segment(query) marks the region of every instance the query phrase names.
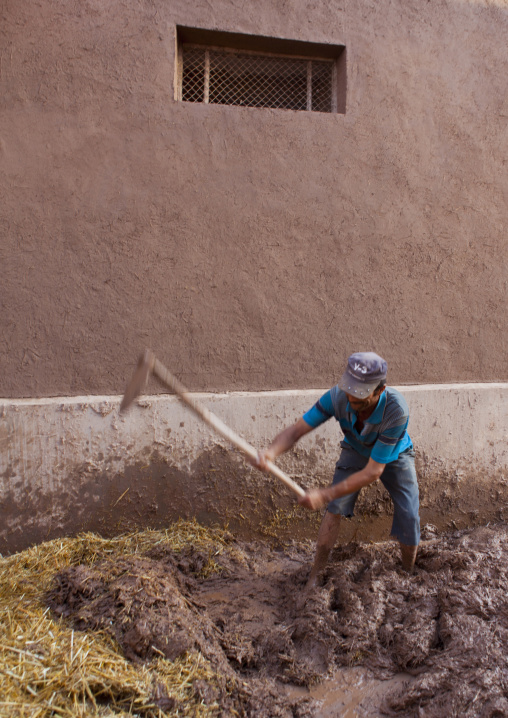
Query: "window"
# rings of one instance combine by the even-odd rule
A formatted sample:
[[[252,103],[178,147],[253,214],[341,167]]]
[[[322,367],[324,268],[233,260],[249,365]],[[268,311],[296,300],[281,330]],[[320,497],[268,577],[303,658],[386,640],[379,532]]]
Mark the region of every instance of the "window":
[[[343,46],[333,46],[215,32],[179,27],[178,38],[178,52],[177,99],[186,102],[210,103],[254,107],[276,108],[333,113],[345,111],[345,56]]]
[[[333,61],[320,61],[204,49],[183,45],[182,101],[304,110],[332,112],[332,89]]]

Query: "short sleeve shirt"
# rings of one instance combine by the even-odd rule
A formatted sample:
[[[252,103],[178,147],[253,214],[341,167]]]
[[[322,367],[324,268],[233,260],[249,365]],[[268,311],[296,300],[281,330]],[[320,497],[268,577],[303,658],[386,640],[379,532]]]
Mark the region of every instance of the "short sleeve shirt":
[[[304,421],[314,428],[333,417],[338,421],[344,434],[344,443],[350,446],[363,456],[368,457],[379,463],[386,464],[396,460],[402,452],[412,448],[412,443],[407,431],[409,411],[406,401],[400,392],[388,386],[383,392],[373,413],[365,421],[362,429],[359,433],[355,425],[358,417],[351,407],[344,391],[335,386],[324,394],[303,417]]]

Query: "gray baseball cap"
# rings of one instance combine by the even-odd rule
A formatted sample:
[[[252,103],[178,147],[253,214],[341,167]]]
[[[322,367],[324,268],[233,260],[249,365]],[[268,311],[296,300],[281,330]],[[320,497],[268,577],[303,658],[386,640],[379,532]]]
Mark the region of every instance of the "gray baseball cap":
[[[386,379],[387,371],[387,362],[374,352],[359,352],[351,355],[348,359],[347,369],[346,370],[338,383],[339,388],[347,393],[359,398],[363,399],[370,395],[379,384]]]

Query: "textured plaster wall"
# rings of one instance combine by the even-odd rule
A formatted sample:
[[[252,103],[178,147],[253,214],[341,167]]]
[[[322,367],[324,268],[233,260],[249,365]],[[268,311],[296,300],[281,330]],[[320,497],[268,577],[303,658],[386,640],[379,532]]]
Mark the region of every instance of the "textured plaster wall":
[[[263,474],[247,465],[242,455],[223,441],[174,396],[144,396],[126,414],[118,415],[119,396],[80,396],[72,399],[0,400],[0,552],[23,549],[31,543],[90,529],[108,535],[151,527],[159,528],[180,517],[195,518],[206,524],[228,524],[235,533],[249,535],[315,537],[322,512],[308,512],[296,505],[296,496],[278,479]],[[422,524],[430,523],[440,528],[463,527],[507,518],[504,512],[508,496],[508,384],[445,385],[403,388],[411,413],[409,431],[415,447],[420,488]],[[277,432],[297,419],[322,393],[314,391],[281,391],[275,392],[194,395],[196,399],[257,448],[265,446]],[[329,484],[343,434],[333,420],[303,438],[293,451],[276,461],[303,488]],[[390,533],[392,504],[380,482],[364,491],[357,505],[356,518],[345,526],[342,537],[369,540],[386,539]]]
[[[332,385],[350,351],[372,348],[387,357],[391,383],[405,384],[507,380],[507,326],[506,295],[508,2],[392,0],[262,0],[258,2],[163,0],[4,0],[0,7],[0,365],[0,395],[7,398],[120,394],[139,352],[147,345],[194,391],[294,389]],[[347,46],[347,113],[339,115],[178,103],[174,98],[176,24]]]

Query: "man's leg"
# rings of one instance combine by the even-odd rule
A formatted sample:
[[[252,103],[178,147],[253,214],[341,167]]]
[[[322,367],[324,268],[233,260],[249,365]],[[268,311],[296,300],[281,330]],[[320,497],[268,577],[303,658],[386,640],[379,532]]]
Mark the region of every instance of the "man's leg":
[[[328,504],[327,510],[323,518],[318,534],[315,558],[306,587],[307,590],[316,586],[318,575],[326,566],[329,555],[337,540],[340,528],[342,516],[352,517],[354,513],[354,508],[359,491],[344,497],[336,499]],[[341,455],[337,461],[332,484],[334,485],[346,479],[351,475],[364,467],[369,459],[361,456],[351,448],[342,447]]]
[[[329,555],[334,546],[339,534],[341,519],[341,515],[331,513],[327,511],[324,516],[318,534],[316,552],[314,561],[308,581],[305,588],[309,590],[315,587],[319,573],[324,569],[327,563]]]
[[[410,450],[400,455],[398,459],[394,462],[387,464],[380,479],[390,494],[394,504],[394,516],[391,533],[399,540],[403,569],[409,573],[413,572],[420,536],[419,501],[418,483],[414,463],[414,451]]]
[[[401,552],[402,561],[402,565],[403,569],[409,573],[412,573],[413,571],[416,558],[418,546],[413,546],[404,544],[399,541]]]

